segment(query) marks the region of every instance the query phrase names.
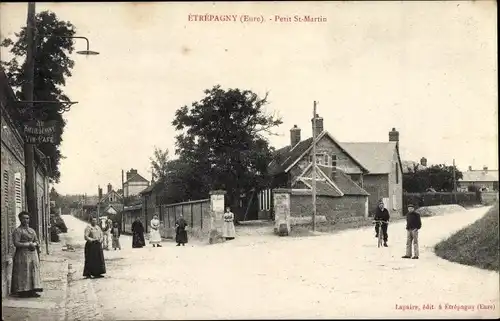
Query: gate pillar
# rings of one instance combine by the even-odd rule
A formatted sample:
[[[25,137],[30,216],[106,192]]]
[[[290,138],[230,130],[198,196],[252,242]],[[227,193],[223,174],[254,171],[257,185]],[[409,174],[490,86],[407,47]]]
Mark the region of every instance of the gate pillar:
[[[222,233],[223,221],[223,217],[225,205],[225,196],[226,192],[222,190],[216,190],[210,192],[210,226],[209,243],[211,244],[223,242]]]
[[[290,225],[290,199],[291,191],[288,189],[274,189],[273,192],[274,209],[275,217],[275,223],[274,232],[281,236],[288,236],[291,230]]]

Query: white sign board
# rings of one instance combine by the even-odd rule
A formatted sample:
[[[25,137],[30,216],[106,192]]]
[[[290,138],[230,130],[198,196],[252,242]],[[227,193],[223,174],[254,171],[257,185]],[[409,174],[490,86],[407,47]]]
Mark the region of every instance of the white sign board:
[[[216,194],[211,196],[212,206],[212,210],[215,212],[224,212],[224,195],[218,194]]]

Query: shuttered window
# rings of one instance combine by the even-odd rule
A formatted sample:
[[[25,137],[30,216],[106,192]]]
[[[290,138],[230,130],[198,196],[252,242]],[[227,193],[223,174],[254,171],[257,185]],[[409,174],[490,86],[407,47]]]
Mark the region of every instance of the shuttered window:
[[[9,251],[10,245],[12,241],[9,231],[9,212],[10,214],[9,207],[9,174],[7,170],[4,169],[2,179],[2,199],[4,203],[2,205],[2,213],[1,217],[2,229],[2,259]]]
[[[4,170],[3,175],[3,183],[4,183],[2,187],[3,193],[4,205],[7,210],[9,206],[9,187],[9,178],[8,171],[6,170]]]
[[[17,172],[14,177],[15,189],[15,210],[16,218],[19,213],[21,213],[23,205],[22,198],[22,178],[21,173]]]

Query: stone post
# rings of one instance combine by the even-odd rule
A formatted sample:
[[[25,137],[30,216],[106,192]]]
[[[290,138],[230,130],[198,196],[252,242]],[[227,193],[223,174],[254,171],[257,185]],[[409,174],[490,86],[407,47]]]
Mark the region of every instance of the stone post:
[[[209,243],[211,244],[223,242],[224,240],[222,237],[223,217],[225,205],[225,196],[226,192],[222,190],[216,190],[210,192],[210,226]]]
[[[290,225],[290,199],[291,191],[288,189],[274,189],[273,192],[274,205],[275,217],[275,225],[274,229],[275,233],[281,236],[288,236],[291,230]]]

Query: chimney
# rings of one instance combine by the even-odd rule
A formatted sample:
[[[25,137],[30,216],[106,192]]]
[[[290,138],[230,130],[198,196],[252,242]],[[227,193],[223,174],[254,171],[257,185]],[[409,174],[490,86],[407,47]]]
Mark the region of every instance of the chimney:
[[[316,114],[315,121],[316,119],[316,128],[314,128],[314,122],[313,124],[314,119],[311,119],[313,134],[316,137],[320,135],[323,131],[324,129],[323,122],[323,118]]]
[[[102,187],[101,189],[99,185],[98,188],[98,200],[99,202],[102,198]]]
[[[112,190],[112,185],[109,183],[108,182],[107,189],[107,193],[110,193]]]
[[[290,143],[292,148],[296,145],[301,141],[301,132],[300,127],[299,129],[297,125],[293,125],[295,126],[290,130]]]
[[[128,171],[127,170],[126,179],[127,181],[135,175],[137,174],[137,170],[132,168]]]
[[[473,170],[471,165],[470,167],[469,165],[468,170],[471,171]]]
[[[420,164],[425,167],[427,167],[427,159],[424,157],[422,157],[420,161]]]
[[[393,127],[391,132],[389,132],[389,141],[392,142],[399,142],[399,132],[394,128]]]

